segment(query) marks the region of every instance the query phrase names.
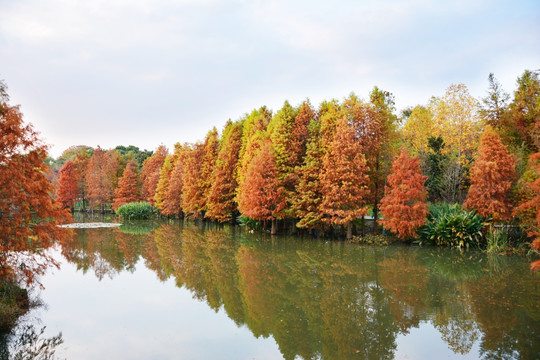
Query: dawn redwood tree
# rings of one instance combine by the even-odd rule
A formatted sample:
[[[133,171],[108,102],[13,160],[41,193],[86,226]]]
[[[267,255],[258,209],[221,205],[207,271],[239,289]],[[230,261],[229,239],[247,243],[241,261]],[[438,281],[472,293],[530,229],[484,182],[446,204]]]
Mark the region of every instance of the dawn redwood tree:
[[[54,189],[51,183],[47,180],[46,175],[50,170],[45,162],[48,147],[42,144],[31,124],[24,124],[22,114],[18,106],[10,106],[5,85],[0,81],[0,278],[24,281],[29,284],[36,280],[35,276],[44,272],[49,265],[56,262],[42,251],[51,246],[56,241],[62,241],[66,236],[65,231],[56,225],[71,220],[70,214],[52,197]]]
[[[238,191],[238,208],[241,213],[253,219],[264,221],[271,220],[272,224],[271,234],[276,234],[276,219],[282,216],[282,212],[286,205],[283,188],[280,185],[271,141],[267,140],[262,144],[260,149],[255,155],[249,165],[245,179]]]
[[[322,165],[323,154],[320,142],[320,123],[316,120],[312,120],[309,126],[309,138],[307,144],[307,150],[304,159],[304,163],[297,171],[299,178],[293,203],[293,207],[295,215],[299,220],[296,226],[300,228],[316,229],[323,227],[322,216],[320,205],[323,197],[320,176]]]
[[[200,167],[199,187],[201,192],[201,202],[199,206],[203,213],[208,210],[208,198],[214,179],[214,172],[215,164],[218,152],[219,138],[217,129],[215,127],[207,133],[202,148],[202,157]]]
[[[228,122],[223,132],[215,165],[214,174],[214,179],[207,200],[207,205],[208,209],[205,216],[213,220],[224,222],[232,220],[233,216],[237,209],[235,198],[237,187],[237,169],[241,145],[242,133],[242,124],[239,122]]]
[[[72,161],[68,161],[61,167],[58,183],[57,196],[57,200],[62,204],[64,208],[68,208],[73,211],[75,201],[77,200],[79,194],[78,187],[78,180],[76,170],[76,165]]]
[[[127,164],[124,170],[123,175],[118,182],[118,186],[115,191],[115,195],[113,205],[113,207],[116,211],[120,206],[128,203],[141,201],[142,198],[140,181],[139,176],[138,166],[135,161],[131,160]]]
[[[196,143],[186,154],[186,158],[183,173],[183,181],[182,198],[181,198],[183,210],[186,216],[190,217],[199,218],[203,210],[204,210],[202,206],[204,202],[200,179],[201,179],[201,165],[203,157],[204,146],[200,143]]]
[[[489,126],[487,126],[481,136],[479,151],[479,156],[474,163],[471,169],[471,175],[470,179],[471,183],[467,197],[464,203],[465,208],[476,210],[479,215],[486,217],[491,217],[495,222],[508,221],[512,215],[512,204],[508,196],[515,176],[515,167],[516,161],[514,157],[506,148],[502,143],[498,134]]]
[[[143,189],[143,198],[147,201],[152,205],[154,205],[154,198],[157,186],[159,180],[161,167],[162,167],[166,157],[168,156],[168,149],[164,145],[160,145],[152,156],[148,158],[144,161],[141,173],[141,177]]]
[[[346,117],[342,117],[337,123],[333,139],[328,150],[323,157],[321,180],[323,198],[321,204],[321,208],[323,215],[323,221],[332,225],[345,225],[347,229],[347,239],[352,238],[352,221],[366,214],[365,200],[367,195],[367,185],[368,181],[366,160],[361,150],[361,146],[355,139],[354,129],[348,123]]]
[[[402,150],[400,155],[393,161],[391,173],[388,177],[385,195],[381,201],[381,210],[384,218],[383,227],[393,232],[401,239],[407,239],[416,237],[416,230],[425,224],[428,211],[428,205],[426,204],[427,192],[424,183],[427,177],[423,175],[419,163],[419,159],[415,157],[410,157],[408,151]]]
[[[98,146],[88,163],[85,176],[88,194],[88,199],[93,210],[98,204],[102,212],[104,209],[104,205],[112,203],[117,180],[118,166],[118,159],[117,154],[114,150],[108,151],[104,151]]]
[[[184,168],[187,154],[190,149],[189,145],[185,144],[177,147],[176,153],[177,155],[173,168],[170,174],[168,189],[162,206],[161,213],[164,215],[175,215],[181,218],[183,209],[182,204],[183,181],[184,175]]]

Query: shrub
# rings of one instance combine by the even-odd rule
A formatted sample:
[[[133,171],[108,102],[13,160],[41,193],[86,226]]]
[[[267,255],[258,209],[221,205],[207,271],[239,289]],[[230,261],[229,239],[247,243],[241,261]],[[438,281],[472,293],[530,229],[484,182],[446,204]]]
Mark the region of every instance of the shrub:
[[[118,215],[126,219],[148,219],[154,212],[154,208],[149,203],[143,202],[133,202],[120,206],[116,212]]]
[[[496,254],[506,253],[509,248],[509,233],[506,227],[496,228],[492,227],[486,236],[486,243],[487,241],[486,250],[487,253]]]
[[[240,215],[237,219],[237,223],[238,222],[240,226],[244,226],[251,230],[259,231],[262,230],[262,222],[249,217],[244,215]]]
[[[430,206],[427,222],[419,231],[420,239],[421,243],[433,244],[441,246],[459,247],[460,248],[479,247],[483,236],[482,230],[484,219],[473,211],[466,211],[458,204],[437,203]]]

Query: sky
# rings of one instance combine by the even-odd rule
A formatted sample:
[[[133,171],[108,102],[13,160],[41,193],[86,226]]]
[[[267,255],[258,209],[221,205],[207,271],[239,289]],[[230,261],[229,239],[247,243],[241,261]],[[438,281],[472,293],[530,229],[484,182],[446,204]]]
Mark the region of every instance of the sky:
[[[171,148],[175,142],[198,142],[214,125],[220,132],[228,119],[235,120],[264,105],[276,112],[287,101],[296,106],[308,98],[315,107],[325,100],[346,98],[351,92],[367,100],[374,85],[394,95],[398,111],[407,107],[427,103],[432,96],[441,96],[451,84],[464,83],[474,97],[486,96],[489,73],[493,73],[508,93],[516,89],[516,79],[526,70],[540,69],[540,1],[536,0],[352,1],[289,0],[277,1],[241,0],[98,0],[88,1],[56,0],[0,0],[0,78],[7,84],[12,104],[20,104],[25,121],[33,123],[55,158],[71,145],[101,146],[106,149],[121,145],[133,145],[153,151],[161,143]]]

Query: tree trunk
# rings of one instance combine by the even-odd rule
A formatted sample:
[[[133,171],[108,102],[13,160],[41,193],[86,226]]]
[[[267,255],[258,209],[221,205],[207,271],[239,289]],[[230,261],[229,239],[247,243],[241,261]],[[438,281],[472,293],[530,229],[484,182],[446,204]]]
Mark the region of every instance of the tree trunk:
[[[274,217],[271,221],[271,235],[275,235],[277,232],[277,221]]]
[[[349,240],[352,238],[352,223],[350,222],[348,223],[347,224],[347,233],[346,237],[348,241]]]

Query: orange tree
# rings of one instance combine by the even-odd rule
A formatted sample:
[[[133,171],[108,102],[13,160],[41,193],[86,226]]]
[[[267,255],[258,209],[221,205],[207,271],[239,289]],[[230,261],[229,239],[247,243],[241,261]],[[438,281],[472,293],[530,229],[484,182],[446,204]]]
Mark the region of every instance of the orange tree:
[[[24,124],[19,107],[7,104],[9,100],[4,84],[0,82],[0,277],[4,279],[19,279],[31,284],[35,279],[35,275],[42,273],[53,260],[42,252],[57,240],[61,240],[66,233],[56,225],[60,222],[68,221],[70,216],[52,196],[54,190],[52,184],[45,178],[50,168],[45,163],[48,148],[41,143],[31,124]]]
[[[74,204],[79,195],[78,188],[78,179],[76,171],[76,165],[71,161],[67,161],[60,170],[60,174],[58,182],[57,196],[57,200],[62,204],[64,208],[69,208],[73,211]]]
[[[423,175],[420,167],[418,158],[414,158],[410,157],[408,151],[402,150],[400,155],[393,160],[391,173],[388,177],[385,195],[381,201],[381,209],[383,216],[383,227],[393,232],[401,239],[407,239],[416,236],[416,230],[425,224],[428,211],[428,207],[426,203],[427,193],[424,183],[427,177]]]
[[[352,238],[351,222],[357,218],[366,214],[365,199],[367,195],[367,167],[365,158],[361,151],[361,144],[355,140],[354,130],[348,123],[346,117],[342,117],[337,122],[333,139],[325,156],[322,163],[323,167],[321,177],[322,192],[323,196],[321,207],[323,216],[322,221],[332,225],[347,225],[347,238]]]
[[[512,214],[511,209],[511,204],[508,194],[512,185],[512,181],[515,177],[515,160],[502,143],[498,134],[488,125],[480,137],[479,158],[475,161],[471,171],[471,185],[463,207],[476,210],[481,216],[490,217],[496,222],[509,220]]]
[[[154,205],[154,199],[157,186],[159,181],[160,175],[160,171],[166,158],[168,154],[168,149],[164,145],[160,145],[156,150],[153,155],[145,159],[143,163],[141,175],[142,184],[143,188],[143,198],[147,201],[152,205]]]
[[[116,211],[121,205],[133,202],[137,202],[141,200],[141,189],[138,170],[138,164],[132,160],[127,163],[125,170],[124,168],[123,176],[119,179],[118,186],[115,191],[115,195],[113,205],[113,207]]]

